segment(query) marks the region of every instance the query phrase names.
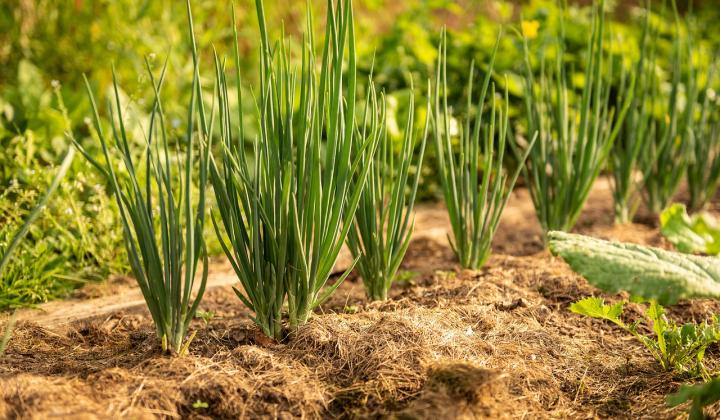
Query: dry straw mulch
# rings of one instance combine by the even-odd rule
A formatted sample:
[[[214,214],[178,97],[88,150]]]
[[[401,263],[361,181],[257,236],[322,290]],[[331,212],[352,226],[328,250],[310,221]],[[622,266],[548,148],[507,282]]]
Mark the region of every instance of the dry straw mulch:
[[[390,301],[353,307],[353,314],[339,312],[348,306],[338,300],[282,344],[262,340],[242,315],[226,312],[222,303],[231,298],[229,290],[215,290],[204,305],[219,314],[207,327],[198,321],[199,332],[188,357],[174,358],[159,354],[151,324],[143,313],[117,313],[109,318],[80,324],[60,335],[28,323],[19,324],[7,354],[0,362],[0,418],[13,418],[202,417],[223,418],[246,417],[395,417],[399,418],[548,417],[671,417],[682,412],[664,407],[664,396],[677,388],[681,380],[663,372],[638,344],[611,326],[574,316],[567,311],[568,303],[593,291],[555,259],[544,254],[532,257],[493,257],[489,268],[480,272],[438,273],[400,291]],[[680,308],[699,317],[719,309],[708,301]],[[361,285],[355,282],[343,286],[349,297]]]
[[[670,409],[664,404],[665,396],[677,389],[684,379],[663,371],[640,345],[613,326],[571,314],[567,308],[572,301],[598,292],[538,245],[537,229],[526,205],[509,210],[495,245],[497,252],[482,271],[457,271],[444,238],[420,237],[414,240],[403,268],[419,273],[413,280],[397,286],[387,302],[367,303],[359,279],[349,279],[311,321],[282,343],[271,342],[256,331],[229,287],[209,291],[201,309],[217,314],[207,326],[200,320],[192,326],[199,331],[187,357],[177,358],[160,354],[151,322],[143,310],[117,312],[108,317],[75,322],[65,331],[48,330],[24,321],[19,324],[5,356],[0,359],[0,418],[146,418],[169,417],[216,418],[551,418],[671,418],[683,415],[685,407]],[[600,236],[664,245],[655,228],[642,225],[611,227],[606,215],[610,207],[600,199],[581,223],[580,230]],[[671,309],[670,316],[678,320],[702,320],[719,311],[720,305],[713,301],[684,302]],[[419,216],[420,226],[445,226],[441,211],[432,207]],[[720,360],[718,348],[710,348],[708,358],[712,366]],[[628,313],[632,316],[639,309],[630,304]],[[624,296],[607,296],[610,301]]]

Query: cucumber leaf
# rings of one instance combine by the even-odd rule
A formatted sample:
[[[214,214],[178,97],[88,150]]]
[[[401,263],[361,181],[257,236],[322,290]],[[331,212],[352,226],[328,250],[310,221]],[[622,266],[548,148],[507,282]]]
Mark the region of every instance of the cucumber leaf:
[[[720,298],[720,259],[713,257],[707,257],[683,254],[652,247],[601,240],[586,236],[556,231],[552,231],[548,233],[550,251],[555,255],[559,255],[577,272],[598,288],[612,293],[624,290],[632,294],[648,299],[653,299],[662,305],[675,304],[679,299],[704,297]]]
[[[577,314],[588,316],[594,318],[607,320],[619,325],[623,324],[620,318],[619,318],[623,311],[624,302],[619,302],[615,304],[606,305],[603,298],[595,297],[589,297],[573,303],[570,307],[570,311]]]
[[[689,216],[684,204],[676,203],[664,210],[660,215],[661,229],[662,234],[675,246],[678,251],[685,253],[702,253],[712,255],[716,255],[720,253],[720,228],[714,217],[706,213],[701,213]]]

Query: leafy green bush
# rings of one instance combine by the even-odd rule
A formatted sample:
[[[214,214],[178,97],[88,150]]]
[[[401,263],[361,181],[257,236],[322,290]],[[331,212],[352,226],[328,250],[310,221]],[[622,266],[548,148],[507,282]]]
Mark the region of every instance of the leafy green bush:
[[[43,302],[61,296],[87,281],[105,279],[109,273],[125,273],[127,266],[119,249],[122,239],[120,231],[114,228],[116,216],[112,203],[106,193],[103,180],[91,172],[85,162],[76,160],[68,169],[65,182],[57,187],[56,196],[29,229],[29,240],[21,243],[9,265],[0,284],[0,309],[25,306]],[[50,88],[36,67],[24,61],[16,82],[2,89],[2,97],[11,99],[1,105],[3,111],[0,116],[0,143],[3,151],[0,155],[0,243],[7,243],[29,214],[38,198],[50,186],[54,164],[63,158],[67,144],[65,133],[70,127],[70,116],[61,95],[61,87],[55,82]]]
[[[75,151],[72,147],[64,159],[48,188],[29,213],[17,222],[23,222],[16,230],[14,224],[7,220],[4,224],[0,244],[0,293],[0,308],[17,307],[27,302],[35,301],[33,294],[44,286],[50,276],[56,275],[55,268],[61,260],[57,257],[47,253],[47,248],[35,256],[39,258],[30,264],[11,262],[11,255],[19,248],[22,239],[26,237],[30,231],[33,223],[40,217],[51,196],[56,190],[68,171],[74,159]],[[21,253],[21,258],[27,258],[28,253]],[[38,272],[27,272],[26,269],[34,269]],[[11,232],[10,236],[4,237]]]
[[[65,176],[71,165],[75,155],[75,149],[71,146],[50,185],[29,214],[24,220],[21,225],[12,235],[7,242],[0,242],[0,285],[0,290],[15,286],[14,281],[17,277],[6,271],[13,254],[20,244],[22,240],[26,237],[31,226],[37,219],[43,211],[51,197]],[[16,313],[14,311],[5,326],[5,330],[0,340],[0,356],[4,353],[6,347],[11,335],[15,320]],[[2,294],[2,299],[0,301],[4,306],[10,299],[6,294]]]

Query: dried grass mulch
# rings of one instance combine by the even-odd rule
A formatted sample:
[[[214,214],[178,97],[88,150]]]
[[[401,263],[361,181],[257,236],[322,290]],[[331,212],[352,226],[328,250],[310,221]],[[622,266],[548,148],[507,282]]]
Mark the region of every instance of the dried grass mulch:
[[[536,230],[524,206],[508,214],[494,247],[499,251],[481,271],[458,271],[444,239],[424,237],[414,240],[402,269],[419,273],[413,279],[393,289],[389,301],[370,303],[364,299],[360,279],[349,279],[309,323],[282,343],[273,343],[261,336],[247,319],[247,314],[229,288],[214,289],[207,294],[201,309],[217,314],[207,327],[201,320],[192,326],[199,331],[186,357],[177,358],[160,355],[150,318],[143,310],[119,312],[102,319],[78,321],[65,331],[52,331],[27,322],[19,323],[5,356],[0,359],[0,418],[147,418],[170,417],[205,418],[591,418],[673,418],[684,414],[685,407],[670,409],[664,403],[666,395],[675,391],[684,379],[663,371],[641,345],[613,326],[569,313],[569,303],[598,292],[538,246]],[[654,228],[642,225],[613,227],[604,220],[608,206],[601,199],[581,222],[580,230],[601,236],[666,246]],[[670,310],[670,316],[679,320],[703,320],[720,310],[718,301],[700,300],[678,304]],[[443,225],[440,212],[430,210],[423,223]],[[720,351],[712,347],[707,354],[711,368],[720,364]],[[639,309],[629,304],[630,315]],[[612,301],[623,296],[605,296]]]

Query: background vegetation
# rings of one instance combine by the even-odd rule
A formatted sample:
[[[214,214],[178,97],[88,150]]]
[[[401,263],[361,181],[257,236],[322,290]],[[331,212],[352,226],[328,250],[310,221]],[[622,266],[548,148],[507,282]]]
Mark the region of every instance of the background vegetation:
[[[122,89],[120,95],[126,118],[146,119],[152,105],[153,89],[144,66],[146,56],[157,72],[168,58],[164,105],[171,142],[180,142],[186,127],[182,126],[192,86],[192,54],[186,31],[184,3],[170,0],[21,0],[0,3],[0,251],[49,182],[67,147],[66,131],[70,129],[90,153],[99,153],[99,142],[91,136],[90,107],[81,82],[85,73],[96,91],[102,119],[108,119],[104,104],[112,84],[111,66],[115,64]],[[526,33],[532,52],[547,46],[546,54],[553,56],[551,41],[558,32],[555,21],[560,9],[553,0],[504,1],[494,0],[355,0],[358,55],[358,80],[365,81],[372,70],[377,89],[387,93],[387,132],[400,149],[409,106],[411,86],[415,85],[415,127],[424,126],[426,93],[421,89],[433,75],[442,25],[448,26],[447,96],[455,114],[470,114],[465,104],[477,104],[478,97],[465,100],[469,60],[487,64],[500,28],[505,26],[492,76],[498,92],[508,91],[510,125],[513,131],[524,135],[522,108],[522,42],[513,29]],[[32,230],[0,282],[0,309],[34,304],[63,295],[82,283],[128,272],[117,209],[110,196],[111,187],[82,159],[76,159],[68,176]],[[231,53],[232,34],[228,1],[194,0],[193,6],[203,68],[212,68],[211,43],[222,54]],[[616,65],[630,66],[639,54],[638,43],[643,15],[635,2],[616,1],[606,4],[611,20],[605,51],[616,56]],[[711,29],[720,15],[713,2],[695,2],[693,7],[682,1],[677,5],[690,24],[682,23],[681,31],[693,33],[697,51],[693,58],[700,69],[708,67],[720,42],[720,33]],[[259,78],[257,23],[252,0],[235,1],[244,91],[250,99]],[[576,69],[569,82],[576,89],[583,87],[583,55],[591,16],[587,1],[571,2],[566,21],[566,51],[568,64]],[[268,21],[283,21],[285,25],[269,27],[273,39],[283,30],[296,42],[304,24],[305,2],[289,0],[265,0]],[[673,14],[659,10],[659,2],[654,2],[652,20],[658,28],[658,73],[666,81],[667,58],[672,50]],[[435,152],[428,147],[418,198],[433,199],[440,197]],[[245,121],[245,138],[249,142],[258,134],[255,120]],[[325,0],[310,0],[316,16],[325,16]],[[477,66],[476,81],[484,79],[487,69]],[[131,139],[142,143],[141,133],[132,133]],[[217,254],[220,248],[211,242],[210,252]],[[323,19],[315,19],[316,25],[324,25]]]

